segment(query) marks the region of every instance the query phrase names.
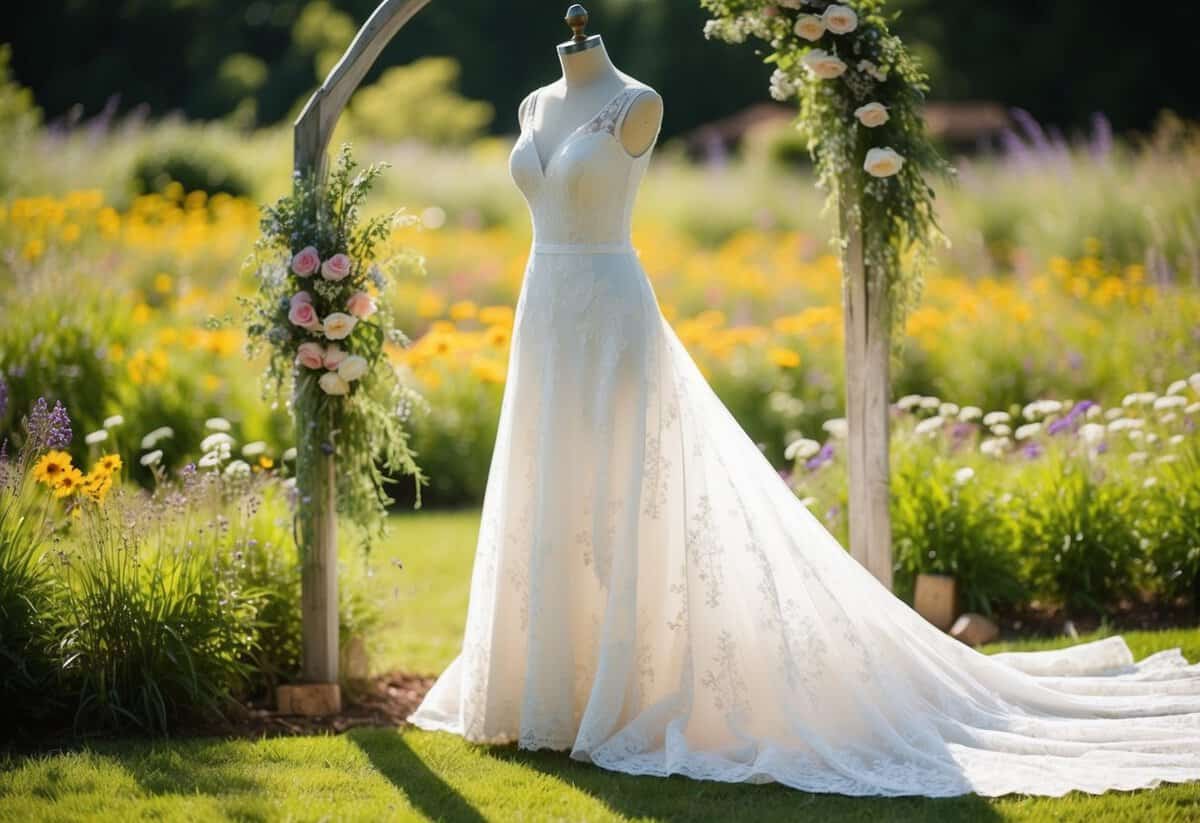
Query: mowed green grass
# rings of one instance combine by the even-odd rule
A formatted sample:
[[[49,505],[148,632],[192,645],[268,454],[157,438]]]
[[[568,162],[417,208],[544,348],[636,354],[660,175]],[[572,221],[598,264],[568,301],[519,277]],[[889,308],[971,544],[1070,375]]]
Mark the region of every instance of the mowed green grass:
[[[451,735],[412,730],[360,729],[343,735],[246,741],[208,739],[169,741],[128,740],[96,742],[73,751],[0,759],[0,820],[260,820],[329,821],[436,820],[459,821],[503,820],[922,821],[1200,821],[1200,783],[1166,786],[1152,791],[1047,798],[859,799],[802,793],[776,785],[746,785],[617,775],[552,752],[523,752],[511,746],[475,746]],[[455,656],[461,642],[478,520],[477,511],[404,515],[396,519],[392,540],[373,559],[376,583],[385,594],[385,624],[376,642],[376,669],[399,668],[436,674]],[[1137,656],[1179,645],[1191,660],[1200,659],[1200,630],[1126,633]],[[1005,646],[1009,648],[1044,648],[1071,642],[1066,639]]]

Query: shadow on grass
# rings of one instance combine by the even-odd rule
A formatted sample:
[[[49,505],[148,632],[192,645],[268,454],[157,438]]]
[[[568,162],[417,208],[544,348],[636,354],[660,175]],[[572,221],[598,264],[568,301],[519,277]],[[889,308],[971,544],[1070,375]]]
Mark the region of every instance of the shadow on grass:
[[[667,777],[623,775],[569,758],[566,752],[526,751],[510,747],[486,747],[486,756],[537,770],[597,799],[617,814],[633,818],[662,820],[713,821],[747,820],[768,821],[821,820],[871,821],[963,821],[988,823],[1003,817],[986,799],[973,795],[941,799],[913,798],[860,798],[803,792],[777,783],[761,784],[727,783],[674,775]]]
[[[403,736],[393,729],[360,729],[346,733],[347,737],[367,756],[374,768],[404,794],[410,805],[432,819],[455,821],[466,823],[482,823],[487,819],[458,792],[426,765],[423,759],[408,745]]]

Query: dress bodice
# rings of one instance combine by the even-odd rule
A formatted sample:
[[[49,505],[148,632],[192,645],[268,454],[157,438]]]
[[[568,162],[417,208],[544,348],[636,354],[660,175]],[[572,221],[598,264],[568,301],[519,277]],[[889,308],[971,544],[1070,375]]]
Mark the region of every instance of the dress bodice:
[[[533,138],[541,88],[530,93],[521,105],[520,135],[510,155],[510,174],[525,198],[530,211],[535,246],[623,246],[629,243],[632,205],[654,144],[638,155],[632,156],[619,139],[620,128],[628,111],[639,95],[650,91],[650,87],[639,83],[628,83],[590,119],[575,129],[543,160]]]

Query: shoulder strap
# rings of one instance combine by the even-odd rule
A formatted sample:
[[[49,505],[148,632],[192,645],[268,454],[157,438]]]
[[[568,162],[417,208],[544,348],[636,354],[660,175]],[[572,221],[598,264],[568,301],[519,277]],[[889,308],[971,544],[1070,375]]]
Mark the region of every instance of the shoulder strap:
[[[526,95],[519,106],[518,111],[518,120],[519,126],[523,131],[531,125],[539,90],[535,89]]]
[[[620,107],[614,125],[614,133],[618,135],[626,117],[636,101],[645,93],[649,92],[651,88],[644,86],[632,86],[626,90],[620,102]]]

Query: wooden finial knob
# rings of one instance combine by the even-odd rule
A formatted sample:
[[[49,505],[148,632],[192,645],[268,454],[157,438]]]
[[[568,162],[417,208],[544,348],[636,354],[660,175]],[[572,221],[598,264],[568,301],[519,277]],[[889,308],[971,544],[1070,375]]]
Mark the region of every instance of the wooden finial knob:
[[[587,11],[581,4],[572,4],[567,11],[564,20],[574,33],[572,41],[576,43],[582,43],[587,39],[587,35],[583,33],[588,22],[589,16]]]

